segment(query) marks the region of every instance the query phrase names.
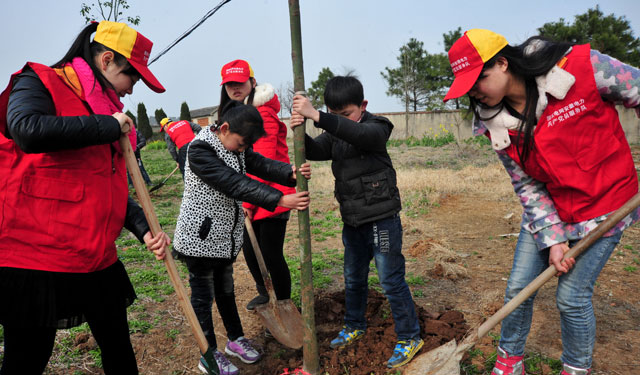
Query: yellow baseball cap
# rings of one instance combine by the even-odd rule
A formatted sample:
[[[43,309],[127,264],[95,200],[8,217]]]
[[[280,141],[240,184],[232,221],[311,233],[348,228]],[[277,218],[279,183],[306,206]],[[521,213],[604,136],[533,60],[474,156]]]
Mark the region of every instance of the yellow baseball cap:
[[[161,94],[165,89],[147,67],[153,43],[141,34],[123,23],[108,21],[101,21],[98,25],[94,40],[95,41],[123,55],[127,60],[140,74],[141,78],[150,89]]]
[[[508,44],[507,40],[501,35],[485,29],[470,29],[459,39],[453,44],[448,54],[450,63],[455,77],[454,81],[446,95],[444,101],[465,95],[474,85],[482,70],[485,63],[493,57]]]

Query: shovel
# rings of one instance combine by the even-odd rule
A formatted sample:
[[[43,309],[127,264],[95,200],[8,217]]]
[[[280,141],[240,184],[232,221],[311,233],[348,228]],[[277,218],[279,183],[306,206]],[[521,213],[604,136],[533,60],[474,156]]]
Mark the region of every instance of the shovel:
[[[459,345],[453,340],[443,345],[417,357],[409,364],[403,374],[408,375],[453,375],[460,374],[459,362],[466,351],[475,345],[478,339],[484,336],[515,309],[557,273],[555,267],[551,265],[512,299],[479,327],[471,329]],[[640,193],[638,193],[620,208],[613,213],[604,221],[591,231],[565,254],[565,258],[576,257],[617,224],[626,216],[640,205]]]
[[[250,219],[245,216],[245,225],[251,241],[269,297],[269,303],[258,305],[255,310],[258,314],[266,327],[278,342],[288,347],[295,349],[301,348],[303,343],[304,327],[302,317],[300,313],[294,304],[290,299],[282,300],[277,300],[271,279],[268,272],[257,240]]]
[[[168,180],[179,168],[179,166],[175,166],[177,167],[166,177],[158,184],[154,186],[149,189],[149,193],[150,193],[162,187]]]
[[[205,359],[207,366],[208,374],[213,375],[219,375],[219,370],[217,364],[213,356],[213,351],[209,346],[189,300],[186,290],[178,273],[175,262],[170,252],[165,253],[164,262],[177,295],[181,306],[198,344],[201,353]],[[150,195],[144,182],[130,143],[128,136],[125,135],[120,138],[120,145],[123,151],[124,157],[137,195],[146,217],[148,223],[154,236],[158,233],[162,231],[152,204],[150,199]]]

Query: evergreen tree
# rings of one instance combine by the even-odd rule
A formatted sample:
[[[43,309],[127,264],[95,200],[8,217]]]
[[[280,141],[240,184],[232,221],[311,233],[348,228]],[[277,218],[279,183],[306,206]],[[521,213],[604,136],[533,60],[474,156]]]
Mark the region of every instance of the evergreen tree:
[[[555,40],[579,44],[590,43],[592,48],[634,66],[640,66],[640,39],[635,37],[629,22],[624,16],[616,17],[613,13],[606,17],[597,5],[594,9],[590,9],[584,14],[576,15],[573,23],[568,23],[561,17],[559,21],[546,23],[537,30],[541,35]]]
[[[324,99],[324,93],[326,86],[328,80],[334,77],[333,73],[328,67],[324,67],[320,72],[316,81],[313,81],[307,91],[308,97],[312,104],[314,108],[320,109],[325,106]]]
[[[137,112],[138,124],[137,130],[141,132],[147,140],[150,140],[153,134],[149,121],[145,105],[142,102],[138,104]]]
[[[452,46],[457,40],[463,36],[463,33],[461,27],[459,27],[455,30],[450,31],[447,33],[443,34],[443,39],[444,43],[445,51],[448,52]],[[456,109],[465,108],[469,108],[469,99],[467,95],[450,100],[446,106],[448,107],[452,107]],[[446,68],[449,85],[453,83],[454,77],[453,72],[450,68]],[[446,63],[448,64],[448,60]]]
[[[155,110],[154,114],[156,122],[159,124],[161,120],[168,117],[162,108],[160,108]]]
[[[411,38],[409,42],[400,48],[400,54],[397,58],[400,65],[398,68],[385,68],[386,72],[381,72],[382,77],[387,81],[388,89],[386,94],[398,97],[405,106],[406,112],[424,109],[428,110],[443,109],[442,99],[451,83],[449,76],[450,67],[447,56],[443,53],[437,54],[429,54],[423,47],[423,42]]]
[[[180,120],[183,120],[192,121],[189,108],[186,102],[186,101],[182,103],[181,107],[180,116]]]

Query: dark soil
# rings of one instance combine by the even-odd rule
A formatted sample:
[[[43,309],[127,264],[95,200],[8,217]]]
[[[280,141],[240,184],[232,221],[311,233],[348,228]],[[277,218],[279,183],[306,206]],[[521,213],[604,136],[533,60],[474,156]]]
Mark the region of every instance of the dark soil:
[[[393,321],[386,297],[374,289],[370,289],[366,314],[368,327],[365,335],[352,345],[342,349],[333,349],[328,345],[341,328],[344,314],[344,291],[327,294],[319,293],[315,299],[315,314],[320,366],[324,374],[336,375],[340,374],[361,375],[394,373],[398,370],[387,370],[386,361],[392,354],[396,341]],[[421,352],[425,352],[441,345],[453,339],[459,339],[465,335],[468,328],[462,313],[457,311],[431,312],[417,306],[424,345]],[[257,373],[265,375],[279,375],[285,373],[286,368],[290,373],[303,366],[303,349],[295,350],[287,349],[273,339],[260,335],[255,344],[261,345],[266,355],[259,363],[241,366],[241,373]]]

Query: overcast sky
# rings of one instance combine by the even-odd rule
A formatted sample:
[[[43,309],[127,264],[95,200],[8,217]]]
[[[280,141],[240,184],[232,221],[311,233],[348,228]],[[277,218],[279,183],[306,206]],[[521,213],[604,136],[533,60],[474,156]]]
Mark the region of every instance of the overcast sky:
[[[328,66],[336,75],[352,71],[362,80],[371,112],[403,111],[403,107],[397,98],[386,96],[387,85],[380,73],[387,67],[396,68],[399,48],[413,38],[423,41],[428,53],[444,53],[442,34],[455,29],[486,28],[504,35],[511,44],[518,44],[537,33],[536,29],[545,23],[557,21],[561,18],[573,23],[574,16],[596,6],[599,2],[590,0],[483,1],[473,0],[444,1],[414,0],[300,0],[305,81],[307,86],[316,79],[321,69]],[[220,98],[220,69],[225,63],[235,59],[245,59],[252,65],[259,83],[266,82],[277,88],[293,81],[288,4],[288,0],[232,0],[191,34],[149,67],[168,90],[162,94],[153,93],[142,82],[135,86],[133,95],[123,98],[125,108],[136,114],[138,102],[144,102],[150,116],[161,106],[169,116],[179,116],[181,102],[186,101],[191,109],[217,105]],[[0,86],[6,87],[10,74],[20,69],[27,60],[50,65],[61,58],[84,25],[84,19],[79,12],[83,0],[3,0],[0,4],[0,29],[2,37],[0,57]],[[131,7],[126,14],[140,16],[142,22],[135,28],[154,42],[152,57],[166,47],[221,1],[198,0],[129,0]],[[605,0],[599,6],[605,15],[625,16],[630,23],[635,37],[640,36],[640,0]],[[89,4],[95,0],[84,0]]]

